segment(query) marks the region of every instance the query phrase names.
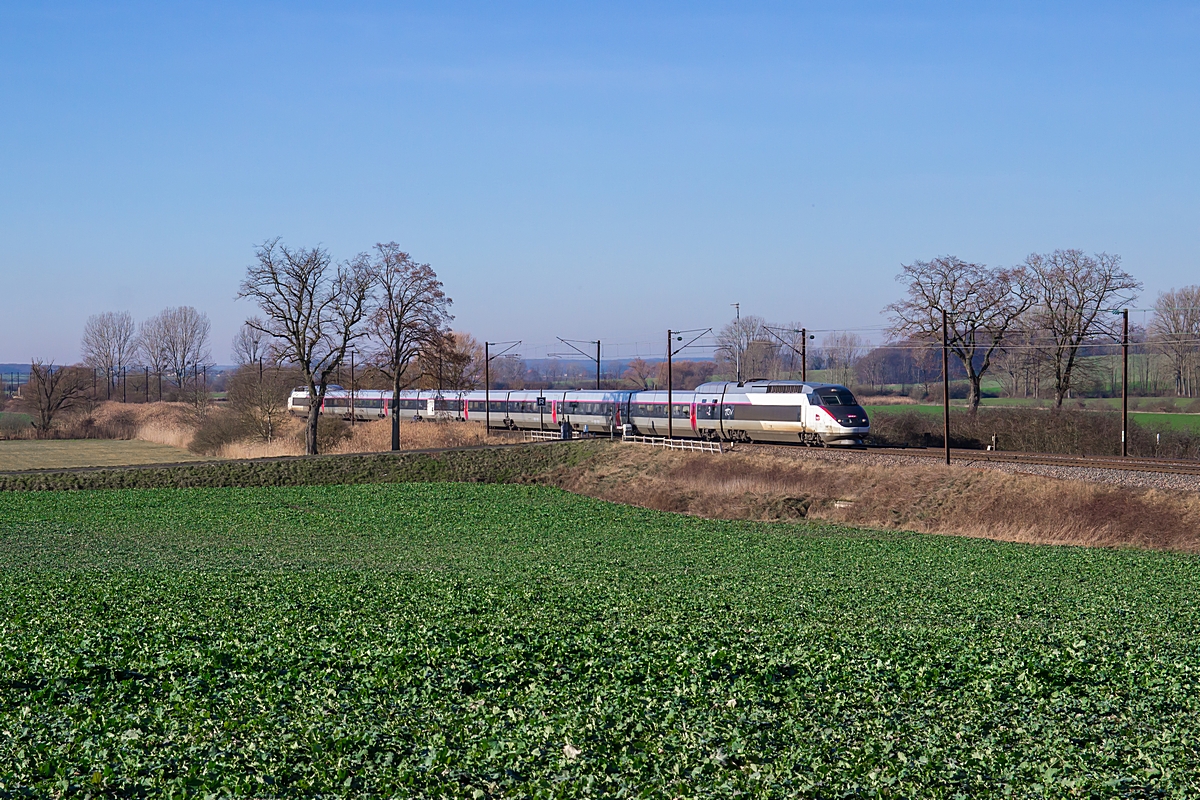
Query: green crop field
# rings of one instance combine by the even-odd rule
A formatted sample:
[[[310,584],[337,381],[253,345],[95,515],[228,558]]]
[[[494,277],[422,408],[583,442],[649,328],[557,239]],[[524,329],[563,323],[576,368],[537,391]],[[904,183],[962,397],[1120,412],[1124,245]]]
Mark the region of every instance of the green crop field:
[[[1164,413],[1130,412],[1130,420],[1149,429],[1167,429],[1200,431],[1200,414],[1186,413]]]
[[[910,412],[915,412],[932,416],[940,416],[943,410],[941,405],[907,404],[895,404],[891,405],[868,405],[863,407],[867,412],[869,417],[879,414],[896,414]]]
[[[1165,553],[1020,546],[985,541],[776,524],[716,522],[607,504],[540,487],[455,484],[0,493],[0,796],[228,796],[790,797],[1183,796],[1200,783],[1200,560]]]

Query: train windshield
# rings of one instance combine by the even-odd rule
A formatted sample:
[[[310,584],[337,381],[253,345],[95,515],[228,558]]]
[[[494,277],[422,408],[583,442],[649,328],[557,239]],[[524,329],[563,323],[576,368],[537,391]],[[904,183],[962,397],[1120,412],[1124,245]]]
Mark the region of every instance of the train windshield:
[[[858,406],[857,401],[851,392],[846,389],[819,389],[818,394],[823,405],[828,406]]]

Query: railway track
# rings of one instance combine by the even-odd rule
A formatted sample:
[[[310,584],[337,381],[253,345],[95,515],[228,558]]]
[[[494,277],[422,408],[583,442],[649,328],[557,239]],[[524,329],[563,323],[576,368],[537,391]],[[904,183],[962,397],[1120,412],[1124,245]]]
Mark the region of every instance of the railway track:
[[[1095,469],[1103,469],[1183,475],[1200,475],[1200,462],[1136,457],[1086,456],[959,449],[951,449],[951,460],[958,463],[985,462],[999,462]],[[944,450],[936,449],[869,447],[858,451],[924,458],[940,461],[944,460]]]

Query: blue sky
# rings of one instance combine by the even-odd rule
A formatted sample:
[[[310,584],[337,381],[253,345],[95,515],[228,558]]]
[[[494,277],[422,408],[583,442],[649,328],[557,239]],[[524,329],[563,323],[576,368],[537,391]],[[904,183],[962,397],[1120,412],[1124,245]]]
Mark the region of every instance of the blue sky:
[[[339,259],[392,239],[438,271],[455,303],[456,327],[492,340],[522,339],[527,356],[543,355],[556,337],[605,339],[617,354],[653,355],[666,329],[720,326],[736,300],[746,312],[819,329],[879,327],[901,263],[948,253],[998,266],[1059,246],[1118,253],[1147,287],[1138,306],[1150,305],[1158,291],[1198,282],[1200,7],[1193,4],[694,3],[682,4],[437,3],[383,4],[3,4],[0,9],[0,273],[6,301],[0,314],[0,361],[75,360],[84,318],[102,310],[129,310],[138,320],[171,305],[191,304],[211,315],[216,361],[228,361],[228,342],[252,306],[233,298],[257,242],[279,235],[292,245],[323,244]]]

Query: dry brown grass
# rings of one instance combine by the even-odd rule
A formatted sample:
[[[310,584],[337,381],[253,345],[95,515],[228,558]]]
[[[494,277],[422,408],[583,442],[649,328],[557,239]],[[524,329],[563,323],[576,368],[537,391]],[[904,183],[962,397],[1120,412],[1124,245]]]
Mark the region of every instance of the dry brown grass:
[[[474,422],[421,422],[401,421],[401,450],[410,450],[464,447],[486,444],[496,444],[509,440],[505,437],[495,435],[485,442],[483,424]],[[383,452],[391,449],[391,420],[379,420],[365,423],[355,423],[351,436],[336,445],[330,452],[341,453]]]
[[[903,395],[857,395],[860,405],[870,405],[874,406],[891,405],[913,405],[917,404],[917,399]]]
[[[1030,543],[1117,546],[1200,551],[1200,494],[1172,493],[961,467],[929,466],[867,466],[809,459],[791,454],[731,453],[721,456],[656,451],[623,444],[580,469],[559,471],[548,481],[568,490],[613,501],[713,518],[774,520],[806,518],[868,527],[971,536]]]

